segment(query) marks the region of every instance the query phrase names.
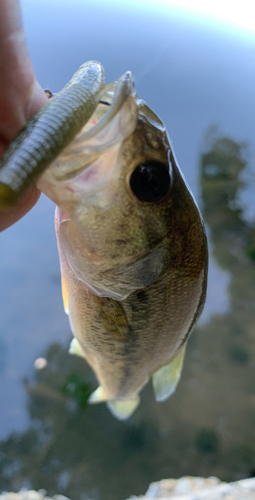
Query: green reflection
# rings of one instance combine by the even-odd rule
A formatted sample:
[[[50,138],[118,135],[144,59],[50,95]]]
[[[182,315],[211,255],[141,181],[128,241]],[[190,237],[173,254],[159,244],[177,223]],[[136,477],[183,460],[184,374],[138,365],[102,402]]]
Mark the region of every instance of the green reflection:
[[[26,432],[11,435],[1,443],[0,460],[0,489],[17,490],[22,486],[30,486],[35,489],[44,488],[51,494],[61,493],[73,499],[84,500],[89,497],[95,500],[123,500],[133,494],[144,494],[149,483],[167,477],[178,477],[185,474],[207,476],[214,475],[226,480],[233,480],[255,474],[255,396],[254,381],[255,359],[254,355],[255,309],[255,231],[254,222],[245,220],[245,212],[240,203],[240,194],[246,187],[243,174],[248,171],[246,146],[228,137],[214,136],[207,137],[206,148],[200,159],[202,210],[209,232],[214,259],[229,275],[229,310],[224,314],[213,315],[208,322],[196,328],[190,340],[183,375],[176,394],[163,404],[155,404],[150,385],[142,392],[142,402],[133,418],[125,423],[116,421],[103,405],[87,406],[88,395],[96,386],[94,375],[82,359],[68,355],[67,349],[59,345],[51,345],[46,355],[47,367],[35,373],[33,383],[25,382],[28,399],[28,410],[31,422]]]
[[[62,387],[62,391],[64,395],[69,396],[75,400],[78,404],[80,408],[86,408],[88,399],[92,391],[84,376],[79,373],[70,373],[67,377]]]
[[[142,483],[141,488],[145,490],[154,469],[139,463],[141,456],[146,460],[146,454],[156,452],[153,437],[155,431],[153,425],[124,425],[114,419],[104,405],[87,407],[86,401],[95,384],[94,376],[83,360],[68,354],[67,349],[55,344],[50,346],[46,356],[47,362],[46,368],[36,372],[33,384],[25,382],[25,387],[29,396],[28,409],[31,420],[31,427],[22,434],[13,434],[5,441],[1,443],[0,468],[0,489],[16,490],[25,485],[38,489],[44,485],[49,494],[61,492],[70,497],[80,499],[86,498],[85,493],[94,499],[101,498],[124,498],[131,493],[132,485],[128,478],[132,475],[135,479],[134,484]],[[137,470],[133,471],[134,466]]]

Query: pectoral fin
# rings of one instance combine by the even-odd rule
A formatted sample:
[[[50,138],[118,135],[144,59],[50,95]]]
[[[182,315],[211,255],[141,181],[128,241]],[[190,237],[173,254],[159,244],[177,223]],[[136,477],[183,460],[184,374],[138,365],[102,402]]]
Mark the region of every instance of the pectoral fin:
[[[165,400],[174,393],[175,390],[180,378],[183,362],[185,351],[185,345],[176,356],[171,361],[168,365],[164,366],[154,373],[152,377],[153,388],[155,396],[156,401],[161,402]]]
[[[107,332],[116,340],[120,341],[124,341],[128,339],[130,334],[130,330],[128,322],[125,311],[121,303],[112,299],[108,297],[99,297],[92,294],[92,298],[101,320]]]
[[[140,401],[140,397],[138,395],[135,399],[128,401],[107,401],[107,406],[111,412],[116,418],[120,420],[124,420],[130,417],[136,409],[138,406]]]
[[[64,309],[65,312],[68,316],[69,312],[68,301],[68,297],[67,290],[66,281],[63,275],[61,275],[62,294]]]
[[[69,354],[71,354],[83,357],[84,359],[84,354],[80,345],[80,344],[76,338],[73,338],[73,339],[70,344],[69,350]]]

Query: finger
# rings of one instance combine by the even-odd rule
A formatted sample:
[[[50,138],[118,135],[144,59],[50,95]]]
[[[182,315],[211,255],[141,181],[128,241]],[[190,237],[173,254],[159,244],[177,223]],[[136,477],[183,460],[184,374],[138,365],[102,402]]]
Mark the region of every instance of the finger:
[[[41,106],[47,102],[47,97],[35,78],[33,68],[27,50],[24,31],[23,30],[20,10],[18,0],[0,0],[0,44],[1,48],[0,55],[0,157],[7,147],[27,121]],[[33,186],[26,194],[19,204],[10,210],[0,211],[0,229],[1,231],[16,222],[32,208],[38,199],[40,195],[39,191]]]
[[[40,191],[33,185],[21,200],[15,207],[10,210],[0,210],[0,232],[3,231],[15,223],[19,220],[30,211],[32,207],[36,204],[40,196]]]

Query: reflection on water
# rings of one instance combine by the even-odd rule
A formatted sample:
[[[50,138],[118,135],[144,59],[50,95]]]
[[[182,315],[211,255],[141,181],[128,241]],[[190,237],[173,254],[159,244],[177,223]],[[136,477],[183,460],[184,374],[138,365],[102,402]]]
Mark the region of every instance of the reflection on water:
[[[32,379],[24,381],[30,425],[24,433],[12,433],[1,443],[0,464],[0,488],[16,490],[22,486],[47,489],[49,494],[60,492],[68,497],[82,500],[87,498],[111,500],[127,498],[131,493],[143,494],[149,482],[166,477],[177,477],[184,474],[208,476],[215,475],[227,481],[255,475],[255,393],[253,380],[255,366],[254,345],[255,317],[255,224],[245,219],[245,213],[240,203],[240,192],[245,188],[244,173],[247,169],[246,146],[228,137],[221,137],[214,134],[209,137],[200,159],[200,170],[202,209],[212,242],[212,253],[217,262],[229,275],[229,302],[227,311],[213,316],[195,329],[189,342],[182,380],[175,395],[163,404],[155,404],[150,385],[142,392],[142,403],[131,420],[125,423],[116,421],[104,405],[88,406],[86,402],[89,394],[97,386],[94,376],[83,360],[67,354],[67,347],[53,343],[46,352],[47,364],[45,368],[36,371]]]

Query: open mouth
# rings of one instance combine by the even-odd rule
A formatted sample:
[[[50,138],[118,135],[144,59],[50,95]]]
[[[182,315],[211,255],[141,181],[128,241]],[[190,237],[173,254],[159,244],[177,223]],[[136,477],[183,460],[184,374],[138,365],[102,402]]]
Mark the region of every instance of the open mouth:
[[[79,202],[81,195],[95,187],[105,175],[109,175],[116,162],[118,151],[125,138],[133,132],[137,123],[138,109],[138,100],[134,88],[134,82],[131,72],[127,72],[119,79],[105,86],[101,99],[94,113],[72,142],[64,149],[38,181],[38,187],[58,205],[68,212],[66,202],[70,205]]]
[[[132,74],[128,71],[118,80],[110,84],[106,85],[104,93],[94,113],[73,141],[64,150],[52,164],[49,170],[56,180],[67,180],[75,177],[81,172],[87,168],[114,144],[121,141],[132,132],[137,113],[135,102],[136,97]]]

